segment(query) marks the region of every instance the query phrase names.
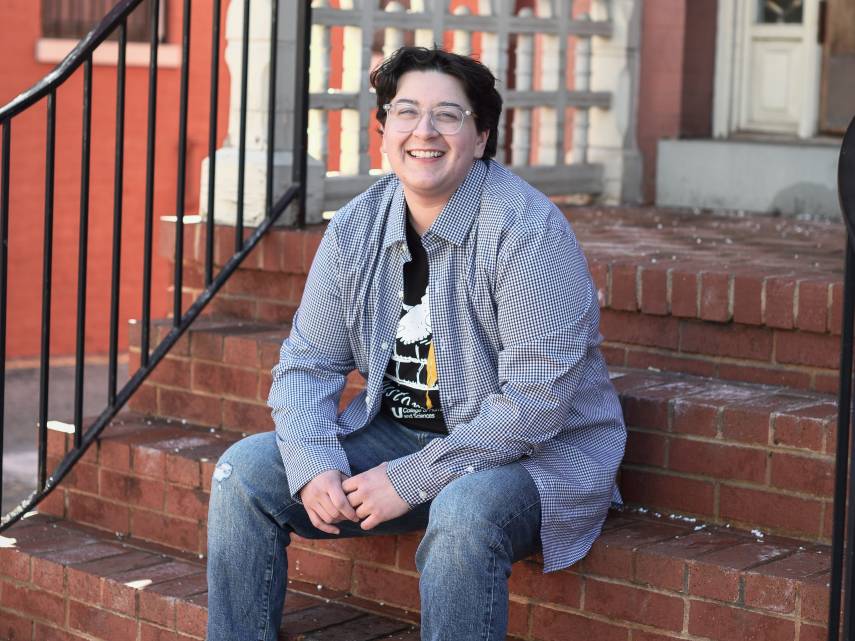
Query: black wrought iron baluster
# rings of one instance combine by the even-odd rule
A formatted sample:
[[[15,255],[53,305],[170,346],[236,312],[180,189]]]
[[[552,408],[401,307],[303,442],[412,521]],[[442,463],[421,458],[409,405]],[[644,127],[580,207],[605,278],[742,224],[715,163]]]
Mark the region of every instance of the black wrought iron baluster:
[[[213,276],[213,263],[214,241],[216,165],[216,154],[219,84],[220,23],[221,17],[221,0],[215,0],[213,8],[212,27],[211,80],[209,117],[208,162],[208,200],[206,230],[205,273],[205,283],[206,287],[211,283]]]
[[[190,35],[191,5],[190,0],[184,0],[184,7],[182,42],[182,61],[179,116],[179,140],[178,169],[176,201],[175,251],[173,325],[180,325],[182,312],[184,224],[186,176],[188,90],[190,54]]]
[[[241,83],[239,145],[237,200],[235,235],[235,252],[239,252],[243,246],[244,201],[245,181],[246,149],[247,94],[248,82],[248,72],[250,0],[244,0],[242,53],[241,66]]]
[[[88,246],[89,191],[91,137],[92,68],[92,59],[90,55],[84,63],[83,99],[83,114],[81,148],[81,178],[78,262],[77,323],[75,369],[74,411],[74,448],[80,447],[83,425],[84,372],[87,274]]]
[[[119,296],[120,290],[124,174],[123,170],[126,84],[126,60],[129,16],[142,0],[118,0],[103,21],[91,30],[56,71],[0,109],[0,125],[3,129],[0,173],[0,361],[5,361],[7,330],[7,294],[11,119],[44,98],[47,102],[41,349],[38,412],[38,491],[0,522],[0,530],[5,530],[45,498],[69,472],[161,360],[285,211],[304,190],[301,184],[293,184],[271,205],[271,195],[267,195],[267,215],[244,242],[241,217],[236,243],[241,249],[227,260],[214,278],[209,267],[207,287],[157,345],[150,346],[151,319],[150,315],[156,126],[159,2],[153,2],[149,12],[140,11],[151,27],[145,192],[145,220],[141,366],[119,390],[117,382]],[[77,347],[75,406],[76,444],[63,458],[55,470],[47,471],[47,431],[49,405],[53,227],[55,188],[57,90],[80,65],[84,65],[84,115],[81,186],[81,243],[79,260]],[[92,56],[96,47],[118,29],[119,39],[116,96],[116,124],[111,292],[109,403],[84,433],[81,429],[82,407],[79,392],[84,387],[80,369],[85,360],[85,305],[86,267],[92,128]],[[218,73],[221,0],[215,0],[212,66],[211,171],[210,200],[215,195],[216,107],[218,100]],[[244,40],[243,81],[248,83],[248,3],[244,8]],[[302,113],[303,136],[297,135],[295,149],[305,145],[306,97],[302,93],[298,116]],[[2,422],[4,369],[0,367],[0,473],[2,477]],[[246,93],[245,85],[242,108],[244,145],[241,155],[241,175],[245,177]],[[298,30],[298,37],[307,38],[307,6],[300,12],[305,27]],[[308,59],[307,41],[296,44],[304,60]],[[298,86],[307,87],[305,75],[297,77]],[[272,43],[274,66],[277,45]],[[275,75],[270,81],[275,92]],[[209,223],[213,225],[213,205]],[[300,174],[299,161],[294,171]],[[213,245],[213,232],[208,239]]]
[[[850,438],[853,326],[853,302],[852,287],[847,285],[855,275],[855,258],[853,258],[852,241],[847,235],[844,281],[843,322],[841,341],[841,357],[839,377],[836,466],[835,473],[835,491],[832,542],[831,588],[829,603],[829,626],[828,637],[829,641],[836,641],[839,637],[839,626],[831,623],[840,621],[841,589],[843,582],[850,586],[852,578],[851,567],[852,552],[851,532],[853,509],[846,510],[847,479],[850,460],[849,445]],[[845,526],[849,528],[850,537],[846,537],[844,533]],[[848,621],[848,610],[843,618]]]
[[[121,239],[123,204],[123,180],[125,97],[127,26],[127,21],[123,20],[119,28],[119,36],[117,70],[116,126],[115,145],[114,176],[113,221],[110,315],[110,327],[108,369],[108,405],[115,406],[117,389],[118,338],[121,262]]]
[[[274,1],[271,5],[270,56],[268,98],[268,116],[266,174],[265,210],[267,216],[271,215],[273,202],[273,157],[275,145],[276,97],[278,38],[278,13],[279,3]]]
[[[38,445],[38,489],[45,489],[47,480],[46,462],[47,454],[47,427],[49,400],[49,368],[51,316],[52,264],[52,243],[54,196],[56,105],[56,89],[50,91],[47,100],[46,154],[45,165],[45,188],[42,296],[42,313],[39,400]]]
[[[154,177],[155,146],[156,142],[155,130],[156,120],[157,88],[158,29],[159,19],[159,2],[155,0],[151,2],[151,34],[150,47],[148,113],[145,210],[144,227],[144,238],[143,293],[141,321],[140,362],[142,367],[146,367],[149,362],[150,325],[151,321],[151,289]]]
[[[296,47],[294,131],[293,176],[293,184],[299,185],[298,208],[296,225],[302,228],[306,222],[307,171],[308,139],[309,78],[312,15],[311,17],[311,2],[297,2],[297,28],[298,46]]]
[[[832,559],[829,610],[828,641],[838,641],[840,632],[840,614],[842,593],[846,593],[846,601],[843,605],[843,639],[850,640],[853,633],[852,615],[855,610],[855,597],[852,593],[853,577],[853,564],[855,560],[855,511],[851,504],[851,498],[855,492],[855,478],[847,478],[851,470],[851,463],[855,454],[855,440],[850,444],[852,408],[853,336],[855,332],[855,118],[853,118],[844,137],[838,164],[838,186],[840,203],[847,233],[841,337],[841,353],[838,396],[837,446],[836,457],[834,512],[832,540]],[[847,496],[850,503],[847,510]]]
[[[8,247],[10,168],[11,118],[3,124],[2,147],[0,154],[0,171],[3,175],[0,179],[0,506],[2,503],[3,453],[5,401],[5,373],[6,355],[8,264]]]

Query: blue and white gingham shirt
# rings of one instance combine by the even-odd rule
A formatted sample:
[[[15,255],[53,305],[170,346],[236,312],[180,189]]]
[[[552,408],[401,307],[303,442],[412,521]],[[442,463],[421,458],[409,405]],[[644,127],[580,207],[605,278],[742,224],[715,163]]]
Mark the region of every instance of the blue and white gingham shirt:
[[[612,500],[621,500],[613,482],[624,451],[625,429],[620,406],[601,355],[597,297],[585,260],[567,219],[544,195],[494,161],[475,161],[465,180],[421,239],[429,260],[429,295],[441,401],[449,434],[432,440],[420,452],[388,462],[387,474],[400,496],[413,506],[434,498],[449,482],[468,473],[520,461],[537,485],[541,500],[541,534],[545,572],[566,567],[584,556],[598,534]],[[310,270],[302,301],[275,368],[269,400],[291,492],[295,497],[304,485],[323,471],[334,469],[351,474],[339,437],[364,427],[380,410],[384,374],[394,345],[403,289],[403,266],[410,258],[405,235],[405,203],[401,182],[391,173],[337,212],[329,224]],[[366,379],[366,389],[338,416],[337,407],[347,374],[356,367]]]

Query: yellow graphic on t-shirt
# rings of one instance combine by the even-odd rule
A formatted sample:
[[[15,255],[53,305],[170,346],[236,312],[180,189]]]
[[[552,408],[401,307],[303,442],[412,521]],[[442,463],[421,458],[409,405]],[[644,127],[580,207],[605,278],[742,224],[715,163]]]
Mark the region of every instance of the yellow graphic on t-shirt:
[[[427,363],[426,384],[429,389],[435,387],[438,379],[434,343],[431,341],[428,354]],[[428,391],[425,392],[426,396],[426,409],[432,409],[433,405]]]

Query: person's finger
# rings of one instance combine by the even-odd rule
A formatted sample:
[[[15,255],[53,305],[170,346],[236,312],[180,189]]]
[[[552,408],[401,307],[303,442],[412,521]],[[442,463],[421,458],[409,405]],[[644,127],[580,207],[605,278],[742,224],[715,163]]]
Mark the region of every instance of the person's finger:
[[[357,477],[349,477],[342,481],[341,486],[342,490],[346,493],[352,492],[358,489],[358,481],[354,479]]]
[[[371,510],[363,503],[355,511],[358,518],[361,520],[371,515]]]
[[[353,509],[357,508],[360,504],[364,502],[364,497],[362,491],[356,490],[344,495],[348,503]]]
[[[354,506],[350,503],[350,499],[340,490],[336,493],[329,496],[330,500],[335,508],[342,517],[352,521],[358,521]]]
[[[324,502],[324,497],[320,497],[319,500],[314,501],[311,503],[311,507],[315,512],[319,519],[320,519],[325,523],[330,524],[334,522],[334,517],[335,511],[328,509],[332,506],[325,505],[328,501]]]
[[[340,533],[339,529],[333,525],[323,522],[317,515],[314,510],[307,508],[306,511],[312,524],[318,529],[327,533],[336,535]]]
[[[370,530],[383,521],[377,514],[372,514],[365,519],[361,523],[361,529],[366,530]]]
[[[324,520],[328,523],[335,523],[346,519],[351,520],[348,515],[342,514],[334,502],[330,494],[326,494],[320,497],[319,504],[329,517],[330,518]]]

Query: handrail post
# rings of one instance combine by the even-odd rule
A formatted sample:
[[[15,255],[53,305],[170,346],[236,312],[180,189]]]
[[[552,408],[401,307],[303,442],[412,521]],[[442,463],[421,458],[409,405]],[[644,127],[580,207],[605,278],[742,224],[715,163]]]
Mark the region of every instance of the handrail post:
[[[838,641],[840,633],[840,613],[842,594],[846,592],[846,602],[843,606],[843,633],[846,640],[850,639],[853,629],[852,617],[855,600],[852,590],[855,559],[855,507],[847,503],[847,497],[855,496],[855,475],[849,477],[852,459],[855,454],[855,440],[850,445],[852,407],[853,355],[853,335],[855,331],[855,118],[853,118],[844,137],[838,164],[838,189],[842,214],[848,231],[846,245],[841,337],[841,351],[838,396],[837,442],[832,542],[832,552],[828,626],[828,641]]]
[[[298,208],[296,226],[303,227],[306,223],[306,208],[308,181],[308,127],[310,52],[311,44],[311,4],[307,2],[299,2],[297,12],[297,25],[298,41],[294,93],[295,99],[294,122],[294,145],[292,182],[299,187]]]
[[[51,314],[54,201],[56,130],[56,89],[48,94],[47,111],[45,173],[45,191],[43,245],[42,296],[42,318],[41,329],[38,440],[38,489],[44,489],[47,482],[47,426],[49,402],[50,346]]]
[[[8,258],[8,236],[10,172],[11,118],[3,122],[2,141],[2,148],[0,148],[0,201],[0,505],[2,505],[2,496],[3,448],[5,419],[5,377],[7,318]]]
[[[151,298],[153,223],[156,130],[158,38],[159,12],[159,2],[153,1],[150,15],[151,33],[149,52],[149,80],[146,167],[146,182],[143,263],[143,281],[141,327],[140,364],[144,367],[148,365],[150,353],[150,310]]]

